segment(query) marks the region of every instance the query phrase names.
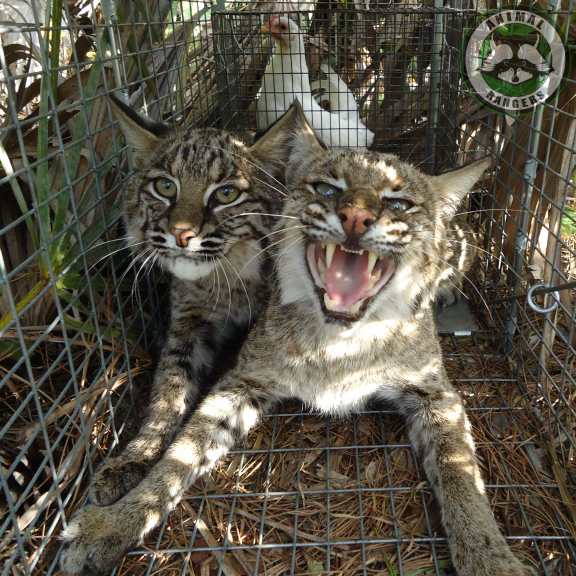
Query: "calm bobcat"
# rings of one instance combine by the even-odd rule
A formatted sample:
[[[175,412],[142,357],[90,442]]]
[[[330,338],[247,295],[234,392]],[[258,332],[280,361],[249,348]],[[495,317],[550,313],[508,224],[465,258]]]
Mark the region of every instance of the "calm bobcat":
[[[268,291],[270,262],[265,251],[270,242],[270,232],[281,205],[278,183],[265,163],[268,147],[266,136],[252,146],[225,132],[215,129],[171,131],[164,124],[154,123],[113,98],[114,110],[133,153],[135,172],[126,184],[125,219],[129,241],[135,253],[144,261],[153,259],[172,274],[170,325],[154,381],[149,415],[136,438],[130,442],[120,456],[106,461],[94,476],[90,491],[90,500],[97,505],[110,505],[138,484],[169,444],[184,418],[209,386],[212,365],[232,337],[244,335],[259,313]]]
[[[284,202],[284,219],[278,223],[278,236],[285,240],[277,246],[275,277],[269,300],[241,350],[237,365],[214,386],[184,425],[164,455],[140,483],[119,501],[108,507],[89,506],[79,511],[65,531],[61,567],[71,575],[97,574],[111,569],[175,508],[187,488],[243,437],[276,402],[295,397],[323,413],[344,415],[363,408],[370,400],[390,401],[406,419],[411,440],[420,457],[440,505],[454,564],[460,576],[528,576],[536,573],[518,561],[510,551],[494,519],[478,469],[470,429],[461,400],[447,379],[430,307],[439,281],[437,261],[445,252],[445,220],[451,218],[463,198],[489,164],[484,160],[443,176],[430,178],[394,157],[361,150],[326,150],[317,140],[296,103],[278,123],[270,141],[278,161],[286,163],[286,181],[292,200]]]

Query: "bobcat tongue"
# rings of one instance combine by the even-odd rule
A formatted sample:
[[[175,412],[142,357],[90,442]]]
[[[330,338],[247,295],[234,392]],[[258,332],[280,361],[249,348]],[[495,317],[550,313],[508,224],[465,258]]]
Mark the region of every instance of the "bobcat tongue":
[[[330,267],[325,272],[327,294],[331,299],[339,305],[347,308],[363,298],[366,288],[369,283],[370,279],[366,273],[368,264],[369,254],[368,249],[361,255],[343,251],[339,245],[337,245]]]

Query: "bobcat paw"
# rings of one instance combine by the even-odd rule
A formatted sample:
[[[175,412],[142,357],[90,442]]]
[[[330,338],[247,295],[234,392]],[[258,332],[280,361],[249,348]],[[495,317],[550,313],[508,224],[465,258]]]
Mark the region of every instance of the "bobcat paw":
[[[532,568],[522,563],[508,550],[502,553],[495,551],[489,556],[482,558],[476,558],[476,561],[471,557],[467,563],[459,568],[458,573],[461,576],[538,576],[537,572]],[[458,564],[458,558],[454,557],[454,563]]]
[[[461,292],[457,289],[453,287],[446,287],[442,285],[437,289],[437,292],[433,302],[435,306],[441,310],[444,310],[459,300],[462,296]]]
[[[122,526],[112,508],[102,508],[88,505],[73,516],[67,528],[62,534],[63,543],[60,564],[62,571],[71,576],[96,576],[111,570],[121,562],[125,554],[134,546],[135,542],[127,541],[127,537],[131,532],[130,528]]]
[[[89,499],[91,503],[100,506],[108,506],[115,503],[131,490],[138,485],[148,472],[150,468],[150,462],[143,460],[126,460],[121,457],[110,459],[102,464],[92,479],[89,491]]]

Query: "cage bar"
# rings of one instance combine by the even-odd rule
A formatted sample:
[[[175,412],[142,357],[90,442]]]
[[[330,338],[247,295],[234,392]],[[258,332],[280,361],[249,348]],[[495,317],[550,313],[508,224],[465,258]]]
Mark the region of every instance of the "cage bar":
[[[133,262],[122,238],[121,198],[131,162],[106,98],[113,93],[154,119],[178,126],[256,131],[261,82],[274,46],[258,29],[274,14],[285,13],[297,22],[304,36],[305,56],[313,84],[326,85],[324,66],[328,63],[354,96],[362,122],[375,134],[373,149],[399,156],[434,175],[490,153],[495,157],[494,168],[470,198],[466,211],[482,237],[478,265],[465,290],[480,329],[468,337],[441,336],[449,376],[465,399],[491,504],[514,552],[548,576],[576,575],[575,432],[575,290],[558,291],[559,307],[548,314],[537,314],[521,296],[539,281],[556,287],[574,280],[576,261],[576,219],[574,203],[574,156],[576,133],[575,66],[558,98],[532,115],[506,117],[479,105],[461,78],[460,58],[465,31],[486,8],[480,3],[313,2],[309,3],[81,0],[72,2],[14,2],[0,5],[0,396],[0,574],[58,575],[59,531],[85,502],[89,478],[100,461],[117,453],[137,431],[146,409],[150,371],[160,351],[170,281],[148,261]],[[451,564],[433,495],[397,415],[386,406],[375,406],[346,420],[326,419],[293,402],[271,415],[209,475],[194,485],[179,506],[142,548],[130,553],[114,574],[288,575],[320,572],[350,576],[380,573],[446,575]],[[573,5],[565,1],[537,4],[565,30],[568,52],[574,51]],[[322,105],[331,106],[333,90],[315,93]],[[553,297],[541,294],[535,300],[546,306]]]

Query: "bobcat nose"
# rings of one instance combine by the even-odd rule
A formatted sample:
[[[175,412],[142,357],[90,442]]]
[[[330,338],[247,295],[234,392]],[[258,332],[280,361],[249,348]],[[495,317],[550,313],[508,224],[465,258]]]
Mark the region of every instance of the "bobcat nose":
[[[367,229],[377,218],[368,209],[351,206],[349,206],[342,209],[338,212],[338,216],[342,223],[344,229],[347,234],[350,241],[355,242],[359,236],[365,233]]]
[[[198,230],[178,228],[172,227],[174,228],[170,228],[170,232],[176,239],[177,245],[180,247],[187,247],[189,240],[195,238],[198,234]]]

